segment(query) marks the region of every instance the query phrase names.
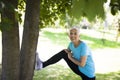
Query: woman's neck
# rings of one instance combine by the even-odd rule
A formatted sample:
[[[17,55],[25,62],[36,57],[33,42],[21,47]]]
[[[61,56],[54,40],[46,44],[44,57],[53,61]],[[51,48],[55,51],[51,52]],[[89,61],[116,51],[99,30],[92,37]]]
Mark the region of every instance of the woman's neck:
[[[76,42],[74,42],[74,46],[77,47],[78,47],[78,45],[82,42],[79,40]]]

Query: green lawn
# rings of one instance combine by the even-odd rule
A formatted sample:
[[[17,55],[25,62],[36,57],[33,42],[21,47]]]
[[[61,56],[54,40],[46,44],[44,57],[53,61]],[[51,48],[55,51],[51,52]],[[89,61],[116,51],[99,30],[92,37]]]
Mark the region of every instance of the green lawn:
[[[69,68],[65,68],[64,66],[58,65],[54,64],[56,65],[54,65],[47,67],[46,68],[39,71],[35,71],[34,78],[33,80],[81,80],[81,78],[77,75],[72,72]],[[120,71],[116,72],[115,72],[104,74],[96,73],[96,80],[120,80]]]
[[[65,67],[62,65],[55,64],[51,66],[49,66],[39,71],[35,71],[34,78],[34,80],[81,80],[79,76],[73,73],[69,68]],[[112,41],[110,37],[110,40],[107,36],[106,39],[98,38],[100,36],[92,37],[93,36],[89,35],[89,31],[88,33],[84,34],[86,33],[82,33],[80,37],[82,40],[86,41],[91,48],[95,50],[95,49],[108,48],[120,48],[120,44],[119,42],[115,42],[114,40]],[[41,37],[43,38],[47,38],[49,42],[50,41],[54,46],[54,44],[58,44],[56,45],[67,47],[69,42],[70,42],[69,38],[68,38],[66,33],[65,30],[59,32],[59,29],[58,31],[55,29],[51,30],[47,29],[43,29],[42,32],[41,34],[40,32],[40,39]],[[120,80],[120,71],[116,71],[118,72],[103,73],[105,74],[101,73],[96,73],[96,76],[97,80]],[[109,36],[113,37],[115,36],[110,34]],[[118,62],[114,63],[117,64],[117,63]],[[113,65],[115,64],[113,63],[112,63]]]
[[[80,37],[81,39],[82,40],[87,41],[89,46],[93,49],[104,48],[119,48],[120,47],[120,43],[119,43],[115,41],[111,41],[111,39],[107,38],[108,39],[98,38],[97,38],[99,35],[95,37],[91,37],[91,35],[89,35],[89,32],[85,34],[82,33]],[[64,32],[56,32],[58,33],[51,31],[47,30],[43,30],[43,37],[45,37],[49,39],[53,44],[57,44],[63,46],[67,47],[66,46],[68,45],[69,41],[69,39],[66,33],[67,32],[62,31]],[[113,36],[114,38],[114,36],[110,34],[110,36]],[[94,34],[96,34],[95,32]],[[101,34],[102,36],[102,33]]]

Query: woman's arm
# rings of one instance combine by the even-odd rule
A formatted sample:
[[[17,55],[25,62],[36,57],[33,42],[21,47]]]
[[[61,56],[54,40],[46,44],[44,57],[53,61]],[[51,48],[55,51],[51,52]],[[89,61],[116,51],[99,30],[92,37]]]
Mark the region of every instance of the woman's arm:
[[[79,66],[84,67],[86,63],[87,57],[88,56],[82,56],[80,59],[80,61],[76,60],[73,56],[72,58],[72,53],[70,52],[66,49],[65,51],[68,55],[68,58],[74,63]]]

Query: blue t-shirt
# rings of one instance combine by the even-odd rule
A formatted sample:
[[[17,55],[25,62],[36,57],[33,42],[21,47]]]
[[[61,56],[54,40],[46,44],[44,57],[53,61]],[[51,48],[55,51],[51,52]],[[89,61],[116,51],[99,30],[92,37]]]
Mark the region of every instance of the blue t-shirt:
[[[81,60],[79,59],[83,56],[87,56],[87,58],[85,66],[83,67],[78,66],[78,68],[80,71],[81,72],[87,76],[91,78],[94,77],[95,77],[95,69],[94,62],[92,56],[91,51],[87,45],[85,44],[87,43],[82,42],[78,45],[80,46],[74,47],[74,45],[71,41],[68,47],[72,52],[74,58],[78,60]]]

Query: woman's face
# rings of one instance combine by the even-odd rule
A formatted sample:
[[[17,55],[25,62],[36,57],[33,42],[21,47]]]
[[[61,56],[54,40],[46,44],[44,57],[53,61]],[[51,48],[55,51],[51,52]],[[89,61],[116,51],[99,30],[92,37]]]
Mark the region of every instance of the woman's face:
[[[70,29],[70,36],[69,34],[70,39],[72,42],[76,42],[79,41],[79,34],[77,30],[76,29],[72,29],[71,31]]]

